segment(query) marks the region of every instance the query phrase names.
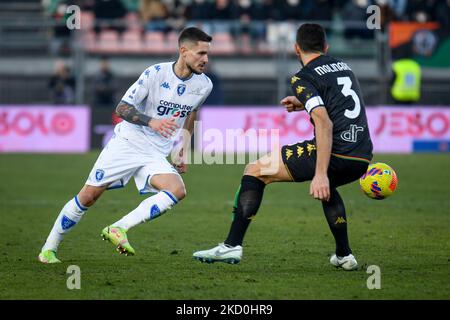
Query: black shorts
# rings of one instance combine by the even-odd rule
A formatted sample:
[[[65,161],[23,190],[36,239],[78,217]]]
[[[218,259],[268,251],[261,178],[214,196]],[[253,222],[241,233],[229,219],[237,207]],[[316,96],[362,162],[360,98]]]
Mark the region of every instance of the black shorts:
[[[292,178],[296,182],[311,181],[315,174],[317,156],[315,142],[311,140],[295,144],[283,146],[281,150],[282,154],[282,158],[285,165]],[[357,158],[353,160],[342,158],[343,156],[332,154],[329,165],[328,172],[328,176],[331,187],[338,187],[354,181],[360,178],[366,171],[369,164],[369,160]]]

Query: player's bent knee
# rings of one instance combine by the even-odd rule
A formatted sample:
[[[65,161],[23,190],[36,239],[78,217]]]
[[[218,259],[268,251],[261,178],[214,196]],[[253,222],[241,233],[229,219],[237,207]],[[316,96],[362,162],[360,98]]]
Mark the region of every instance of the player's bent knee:
[[[187,193],[186,194],[186,190],[183,186],[182,188],[178,189],[174,193],[178,200],[180,201],[185,198]]]
[[[78,200],[80,201],[81,205],[88,207],[92,206],[95,203],[96,199],[96,198],[93,192],[80,192],[78,195]]]
[[[104,191],[104,188],[98,187],[88,186],[84,186],[78,195],[78,201],[80,201],[81,205],[88,207],[92,206],[98,199]]]
[[[176,186],[172,188],[168,188],[167,190],[173,194],[177,199],[179,201],[180,201],[186,197],[186,189],[184,185],[179,185],[181,186]]]
[[[269,177],[271,176],[263,175],[261,168],[261,166],[257,163],[251,163],[246,166],[244,171],[244,175],[247,175],[255,177],[262,181],[266,184],[273,182],[273,180]]]
[[[253,176],[259,178],[260,176],[261,171],[258,165],[254,163],[250,163],[252,164],[247,164],[244,170],[244,175],[248,175]]]

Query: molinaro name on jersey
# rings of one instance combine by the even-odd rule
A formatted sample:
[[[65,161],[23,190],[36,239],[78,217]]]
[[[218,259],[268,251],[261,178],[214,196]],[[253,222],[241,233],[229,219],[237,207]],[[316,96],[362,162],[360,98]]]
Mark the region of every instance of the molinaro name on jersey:
[[[337,72],[347,70],[351,70],[349,66],[346,63],[342,62],[336,62],[338,63],[325,64],[314,68],[317,74],[322,75],[326,74],[327,73]]]

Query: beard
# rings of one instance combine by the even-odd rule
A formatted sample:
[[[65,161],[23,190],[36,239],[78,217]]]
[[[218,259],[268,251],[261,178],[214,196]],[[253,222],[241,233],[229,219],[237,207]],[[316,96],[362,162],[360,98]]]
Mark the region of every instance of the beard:
[[[186,64],[186,65],[191,72],[198,75],[202,74],[203,73],[196,70],[191,66],[188,64]]]

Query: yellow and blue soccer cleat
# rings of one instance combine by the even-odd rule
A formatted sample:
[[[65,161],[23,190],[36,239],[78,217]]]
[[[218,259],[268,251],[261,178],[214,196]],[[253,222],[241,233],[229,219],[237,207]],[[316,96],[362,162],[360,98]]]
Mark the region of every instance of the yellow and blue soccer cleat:
[[[113,244],[121,254],[130,255],[135,255],[135,250],[131,246],[127,238],[126,232],[123,228],[112,226],[108,226],[103,229],[101,235],[103,240],[107,240]]]
[[[39,261],[43,263],[48,264],[61,263],[61,262],[56,256],[56,252],[51,250],[45,250],[40,253],[38,257]]]

